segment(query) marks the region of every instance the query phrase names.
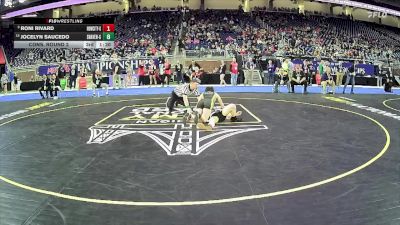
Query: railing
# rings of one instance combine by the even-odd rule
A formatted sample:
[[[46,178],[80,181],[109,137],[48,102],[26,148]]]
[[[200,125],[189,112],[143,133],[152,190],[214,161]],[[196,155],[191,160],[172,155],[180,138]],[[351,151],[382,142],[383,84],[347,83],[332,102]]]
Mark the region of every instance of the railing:
[[[332,58],[323,56],[319,57],[314,55],[298,55],[278,54],[273,54],[275,55],[263,56],[262,55],[262,59],[279,58],[298,58],[302,59],[319,58],[324,60],[328,60]],[[385,58],[365,59],[355,58],[335,57],[336,60],[347,61],[356,61],[375,62],[380,62],[387,63],[389,59]],[[396,59],[391,59],[393,60],[389,60],[391,64],[399,64],[400,62],[400,60]]]
[[[200,50],[185,50],[185,54],[187,58],[217,58],[215,57],[222,58],[227,58],[232,57],[234,56],[232,52],[224,50],[215,50],[207,49],[204,49]]]

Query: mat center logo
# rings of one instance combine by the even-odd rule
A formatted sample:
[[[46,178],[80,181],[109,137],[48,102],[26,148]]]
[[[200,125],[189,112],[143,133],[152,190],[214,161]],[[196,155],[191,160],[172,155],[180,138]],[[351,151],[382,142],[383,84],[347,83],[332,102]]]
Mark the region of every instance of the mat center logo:
[[[104,144],[121,137],[132,134],[139,134],[147,136],[157,143],[168,155],[198,155],[209,147],[218,142],[239,134],[255,131],[259,131],[268,129],[266,125],[261,124],[262,121],[242,105],[238,105],[238,109],[243,111],[242,115],[245,122],[224,122],[219,124],[212,132],[200,130],[193,124],[183,124],[182,119],[185,113],[185,109],[177,109],[172,115],[168,115],[168,110],[163,107],[155,107],[127,106],[120,109],[98,122],[93,126],[89,128],[91,132],[90,138],[87,144]],[[138,135],[136,140],[141,141]]]

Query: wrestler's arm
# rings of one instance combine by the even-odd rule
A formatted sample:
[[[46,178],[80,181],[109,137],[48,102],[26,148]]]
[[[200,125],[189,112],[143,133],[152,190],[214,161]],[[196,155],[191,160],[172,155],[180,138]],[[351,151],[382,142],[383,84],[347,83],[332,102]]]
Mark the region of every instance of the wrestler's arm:
[[[190,106],[188,96],[186,95],[181,96],[183,97],[183,99],[185,107],[189,107]]]
[[[217,95],[217,99],[219,103],[219,105],[222,107],[220,108],[224,108],[224,104],[222,100],[222,99],[218,93]]]

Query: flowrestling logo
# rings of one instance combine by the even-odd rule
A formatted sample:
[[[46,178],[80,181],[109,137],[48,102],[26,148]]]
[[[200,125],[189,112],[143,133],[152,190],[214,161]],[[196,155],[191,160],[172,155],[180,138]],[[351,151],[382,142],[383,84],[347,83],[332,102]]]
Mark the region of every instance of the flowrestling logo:
[[[385,18],[389,15],[388,14],[387,12],[375,12],[377,11],[371,12],[372,11],[368,12],[368,18]]]
[[[168,155],[198,155],[202,152],[216,143],[238,134],[255,131],[259,131],[268,129],[266,125],[261,125],[261,120],[242,105],[238,105],[239,110],[244,111],[243,115],[247,122],[239,122],[235,123],[229,122],[224,122],[220,124],[212,132],[200,130],[193,124],[182,124],[182,118],[185,113],[185,109],[177,109],[172,115],[168,115],[168,110],[163,107],[143,107],[127,106],[118,110],[89,128],[91,132],[90,138],[87,144],[104,144],[126,135],[143,135],[148,137],[158,144]]]

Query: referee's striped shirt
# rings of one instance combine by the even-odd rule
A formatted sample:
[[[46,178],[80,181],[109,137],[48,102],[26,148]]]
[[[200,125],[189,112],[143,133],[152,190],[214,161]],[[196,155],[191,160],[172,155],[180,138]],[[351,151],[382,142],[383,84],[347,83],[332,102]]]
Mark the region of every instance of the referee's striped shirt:
[[[200,94],[198,89],[190,90],[190,84],[184,84],[177,86],[174,90],[175,94],[179,97],[182,97],[184,95],[192,95],[199,96]]]

